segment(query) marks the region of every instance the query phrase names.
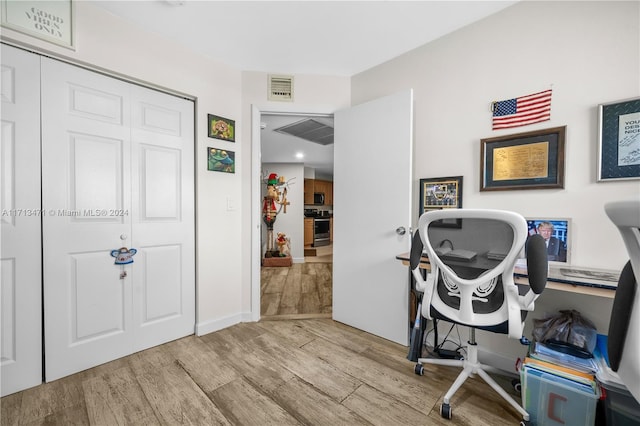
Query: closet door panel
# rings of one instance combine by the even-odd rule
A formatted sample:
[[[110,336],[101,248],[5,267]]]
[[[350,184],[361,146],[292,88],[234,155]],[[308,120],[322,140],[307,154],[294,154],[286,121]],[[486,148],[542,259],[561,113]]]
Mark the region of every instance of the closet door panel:
[[[127,266],[115,265],[111,252],[130,243],[131,217],[116,213],[131,209],[130,192],[130,114],[128,103],[130,87],[127,83],[56,61],[42,58],[42,102],[43,106],[42,137],[43,208],[53,213],[43,217],[44,286],[46,370],[46,380],[50,381],[129,354],[132,346],[131,278],[120,275]]]
[[[169,96],[142,87],[133,87],[132,95],[132,174],[138,178],[133,181],[132,192],[134,246],[140,249],[133,281],[135,349],[140,350],[194,333],[195,319],[194,160],[194,105],[191,101]]]
[[[1,229],[0,260],[0,361],[1,395],[4,396],[40,384],[42,380],[41,243],[40,160],[40,90],[39,67],[39,56],[2,44],[1,49],[0,95],[2,116],[0,130],[0,225]]]

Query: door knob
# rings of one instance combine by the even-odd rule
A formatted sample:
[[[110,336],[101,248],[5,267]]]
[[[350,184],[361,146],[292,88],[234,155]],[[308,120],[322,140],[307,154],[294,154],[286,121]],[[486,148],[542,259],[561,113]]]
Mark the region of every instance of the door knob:
[[[405,227],[401,226],[396,229],[396,233],[399,235],[403,235],[407,232],[406,231]]]
[[[121,240],[123,241],[127,239],[127,235],[125,234],[121,234],[120,237]]]

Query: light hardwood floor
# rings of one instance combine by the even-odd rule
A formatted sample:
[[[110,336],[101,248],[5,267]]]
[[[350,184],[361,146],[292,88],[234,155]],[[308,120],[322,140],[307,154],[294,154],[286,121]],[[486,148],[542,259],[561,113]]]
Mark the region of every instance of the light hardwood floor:
[[[438,411],[442,397],[459,371],[454,368],[427,366],[424,377],[413,374],[413,363],[406,359],[407,348],[328,319],[305,320],[265,321],[239,324],[201,337],[189,336],[50,383],[2,398],[0,402],[1,425],[163,425],[371,425],[516,425],[520,419],[517,413],[478,378],[468,380],[452,400],[453,420],[442,420]]]
[[[295,263],[289,267],[261,267],[261,319],[295,319],[321,317],[330,318],[332,311],[332,246],[326,246],[317,248],[316,256],[305,256],[305,263]]]

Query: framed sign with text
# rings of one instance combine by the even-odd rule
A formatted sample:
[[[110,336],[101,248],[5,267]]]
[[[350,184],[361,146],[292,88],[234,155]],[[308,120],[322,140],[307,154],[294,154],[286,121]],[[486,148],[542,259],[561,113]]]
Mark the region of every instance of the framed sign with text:
[[[2,11],[1,26],[65,47],[74,49],[74,8],[72,0],[57,0],[41,1],[19,0],[0,0]]]
[[[622,101],[613,102],[599,105],[598,164],[598,181],[640,179],[640,98],[635,98]]]

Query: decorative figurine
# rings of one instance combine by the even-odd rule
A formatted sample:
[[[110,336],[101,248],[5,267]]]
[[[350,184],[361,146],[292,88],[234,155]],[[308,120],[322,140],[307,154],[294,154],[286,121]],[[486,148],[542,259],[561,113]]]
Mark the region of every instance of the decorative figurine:
[[[290,256],[290,238],[285,235],[284,233],[280,232],[277,233],[276,243],[278,247],[279,256],[282,257]]]
[[[266,257],[270,257],[275,255],[282,256],[280,248],[276,252],[274,249],[273,226],[276,220],[277,216],[281,211],[286,214],[286,206],[290,204],[287,199],[287,191],[291,181],[286,181],[283,176],[279,176],[275,173],[270,173],[267,178],[263,180],[266,185],[266,194],[263,199],[262,218],[267,227],[267,240]]]

